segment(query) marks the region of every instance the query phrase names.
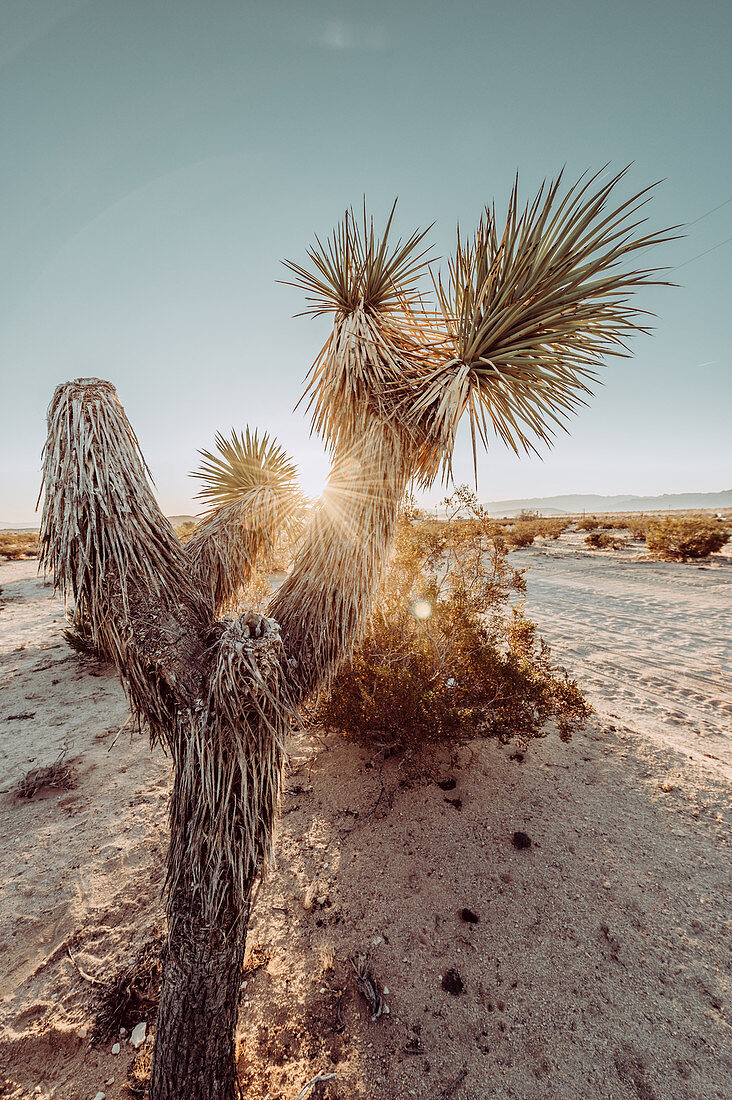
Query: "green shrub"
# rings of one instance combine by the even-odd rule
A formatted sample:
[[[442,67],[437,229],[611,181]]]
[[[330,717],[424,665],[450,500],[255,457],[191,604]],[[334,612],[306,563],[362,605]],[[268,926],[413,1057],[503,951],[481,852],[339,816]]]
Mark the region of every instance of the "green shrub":
[[[494,736],[505,742],[515,737],[523,741],[545,734],[552,719],[566,741],[591,711],[580,688],[563,669],[553,665],[549,648],[537,635],[536,627],[511,601],[521,597],[526,587],[522,573],[508,565],[506,540],[468,491],[461,490],[461,515],[448,509],[448,520],[439,526],[403,519],[399,526],[394,552],[375,604],[368,633],[315,710],[315,720],[349,738],[394,750],[429,748],[445,741],[456,745],[476,736]]]
[[[649,523],[646,539],[648,549],[655,556],[664,560],[686,560],[703,558],[719,550],[729,541],[731,533],[717,521],[701,516],[676,518],[668,516],[661,520]]]

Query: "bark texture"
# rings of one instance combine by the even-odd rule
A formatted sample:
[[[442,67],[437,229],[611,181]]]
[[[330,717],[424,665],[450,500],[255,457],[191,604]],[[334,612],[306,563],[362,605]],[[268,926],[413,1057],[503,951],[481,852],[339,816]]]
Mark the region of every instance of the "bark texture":
[[[153,1057],[150,1096],[156,1100],[229,1100],[242,1096],[236,1076],[236,1030],[241,973],[246,941],[249,907],[239,914],[228,913],[213,928],[191,904],[191,898],[181,889],[171,895],[168,905],[169,933],[163,961],[163,979]]]

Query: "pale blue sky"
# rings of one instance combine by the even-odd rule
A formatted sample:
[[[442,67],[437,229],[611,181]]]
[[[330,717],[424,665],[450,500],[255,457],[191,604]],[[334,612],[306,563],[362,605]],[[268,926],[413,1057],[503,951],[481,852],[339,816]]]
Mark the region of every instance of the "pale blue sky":
[[[299,292],[279,284],[281,258],[302,259],[314,233],[327,233],[347,205],[366,199],[379,218],[398,194],[400,230],[435,221],[436,254],[450,252],[457,220],[467,229],[494,196],[501,206],[515,171],[520,170],[526,196],[565,163],[572,178],[609,160],[616,169],[633,160],[628,190],[665,178],[651,209],[653,226],[690,222],[732,197],[731,5],[727,2],[541,2],[537,0],[377,3],[204,0],[0,0],[0,148],[2,152],[0,354],[2,366],[0,522],[21,522],[33,517],[46,407],[57,381],[96,374],[115,382],[156,478],[163,507],[169,514],[194,510],[190,471],[216,431],[252,424],[274,432],[299,462],[307,492],[318,492],[328,464],[301,411],[293,412],[305,374],[327,332],[327,321],[292,317],[303,305]],[[723,489],[732,486],[731,243],[679,269],[680,288],[646,290],[637,303],[657,313],[655,336],[635,339],[633,360],[610,360],[604,386],[542,460],[512,458],[497,442],[479,461],[479,493],[484,500],[568,492],[664,492]],[[732,236],[732,202],[690,226],[686,239],[665,246],[655,259],[677,266]],[[459,481],[472,477],[467,444],[455,464]]]

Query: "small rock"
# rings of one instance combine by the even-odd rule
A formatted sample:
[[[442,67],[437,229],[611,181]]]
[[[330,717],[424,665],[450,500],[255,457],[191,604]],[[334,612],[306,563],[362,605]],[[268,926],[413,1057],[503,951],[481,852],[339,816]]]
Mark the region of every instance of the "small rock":
[[[133,1030],[130,1037],[130,1043],[136,1050],[145,1043],[147,1026],[146,1022],[140,1022]]]
[[[480,919],[478,915],[474,912],[468,908],[463,908],[461,911],[461,918],[464,922],[473,924],[478,923]]]
[[[114,1055],[120,1054],[121,1046],[119,1042],[117,1042],[112,1045],[111,1052]]]
[[[105,1085],[109,1086],[113,1084],[115,1080],[115,1076],[111,1077],[105,1081]]]
[[[531,838],[525,833],[521,831],[517,831],[513,833],[512,842],[514,847],[519,850],[530,848],[532,843]]]
[[[103,1091],[99,1091],[92,1100],[105,1100],[105,1094]]]
[[[463,992],[464,986],[459,972],[456,969],[452,968],[446,972],[442,980],[441,985],[443,990],[455,996]]]
[[[455,778],[449,778],[444,780],[436,782],[439,787],[444,791],[454,790],[457,784]]]
[[[602,884],[603,889],[609,890],[612,886],[611,882],[609,880],[605,880]]]
[[[83,1025],[77,1029],[77,1034],[79,1038],[84,1039],[88,1036],[88,1027],[85,1025]]]
[[[125,1037],[127,1033],[127,1029],[125,1027],[121,1027],[119,1033],[121,1037]]]

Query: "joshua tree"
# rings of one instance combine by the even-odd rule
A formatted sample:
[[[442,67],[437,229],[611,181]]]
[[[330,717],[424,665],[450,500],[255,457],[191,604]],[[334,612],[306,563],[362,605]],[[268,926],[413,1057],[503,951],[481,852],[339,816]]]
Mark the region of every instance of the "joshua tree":
[[[561,193],[558,179],[521,210],[515,185],[501,232],[493,209],[486,211],[472,240],[459,242],[445,279],[435,276],[436,307],[426,311],[418,286],[428,262],[421,232],[393,246],[389,241],[393,212],[380,239],[369,221],[348,215],[330,238],[310,251],[308,266],[288,265],[314,313],[333,312],[334,328],[309,377],[315,424],[332,449],[332,472],[287,579],[275,595],[266,618],[248,613],[225,619],[256,563],[299,504],[292,465],[275,445],[254,436],[219,442],[220,457],[206,455],[209,512],[195,537],[183,547],[156,504],[136,437],[109,382],[83,378],[58,387],[50,405],[44,466],[43,559],[90,627],[94,642],[115,661],[135,714],[172,756],[174,767],[167,874],[168,931],[150,1089],[152,1100],[230,1100],[238,1093],[234,1055],[237,1004],[252,886],[270,854],[288,728],[298,703],[331,678],[358,638],[389,547],[401,498],[411,480],[426,486],[449,468],[458,422],[467,413],[475,446],[491,429],[515,451],[536,449],[583,399],[605,354],[624,354],[626,337],[643,326],[627,302],[631,291],[654,280],[656,269],[628,271],[625,261],[632,252],[670,238],[667,233],[640,234],[637,213],[648,197],[645,191],[614,208],[607,203],[622,175],[601,184],[596,176]]]

